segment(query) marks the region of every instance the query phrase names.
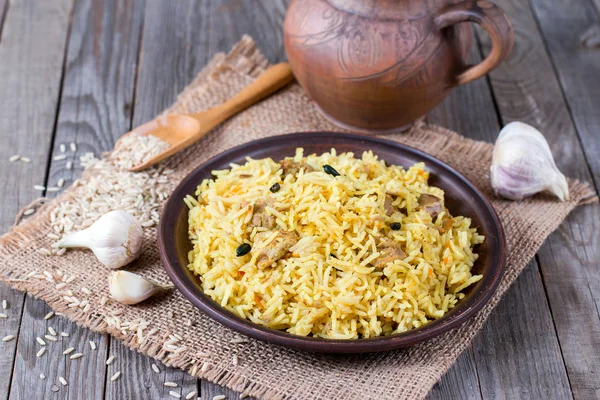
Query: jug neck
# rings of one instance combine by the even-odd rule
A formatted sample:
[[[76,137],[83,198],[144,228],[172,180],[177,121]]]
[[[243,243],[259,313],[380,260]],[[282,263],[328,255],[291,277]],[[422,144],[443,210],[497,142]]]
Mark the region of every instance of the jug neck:
[[[337,9],[351,14],[355,14],[363,17],[372,18],[383,20],[401,20],[425,17],[435,13],[443,4],[455,2],[451,0],[325,0],[331,5]]]

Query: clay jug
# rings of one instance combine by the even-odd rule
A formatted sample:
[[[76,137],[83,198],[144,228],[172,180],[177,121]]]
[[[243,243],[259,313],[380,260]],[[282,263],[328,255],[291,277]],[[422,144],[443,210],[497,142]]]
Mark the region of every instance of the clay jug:
[[[482,77],[505,60],[513,47],[514,39],[513,28],[504,12],[488,0],[468,1],[446,0],[292,0],[286,15],[284,25],[284,42],[290,65],[297,79],[325,116],[338,125],[354,131],[380,132],[401,130],[426,114],[444,99],[452,88]],[[490,54],[480,64],[467,66],[472,39],[471,26],[462,22],[473,22],[482,26],[491,38],[492,46]]]

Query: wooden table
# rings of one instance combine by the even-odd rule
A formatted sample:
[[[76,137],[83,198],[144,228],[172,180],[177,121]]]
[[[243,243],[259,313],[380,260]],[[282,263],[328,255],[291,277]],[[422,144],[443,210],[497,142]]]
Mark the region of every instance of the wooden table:
[[[90,151],[96,154],[109,150],[122,133],[146,121],[166,107],[215,53],[228,50],[245,32],[252,36],[272,62],[284,59],[281,30],[287,0],[0,0],[0,188],[0,232],[9,230],[16,212],[40,195],[55,196],[34,190],[36,184],[52,186],[62,177],[68,185],[82,172],[78,162],[68,171],[65,160],[53,160],[60,152],[60,144],[78,143],[76,157]],[[600,399],[600,230],[600,206],[594,205],[577,209],[548,240],[504,298],[474,342],[431,393],[430,399]],[[512,18],[518,38],[511,58],[488,77],[456,89],[428,118],[474,139],[493,141],[502,125],[517,119],[537,126],[548,138],[559,167],[569,176],[600,185],[600,50],[579,47],[579,36],[592,25],[599,25],[600,0],[496,0]],[[70,333],[70,343],[84,345],[91,339],[99,346],[80,363],[65,363],[59,350],[50,350],[44,357],[37,358],[33,332],[50,310],[46,303],[0,285],[0,299],[9,300],[8,319],[0,320],[0,335],[17,334],[19,339],[0,344],[0,399],[168,399],[170,389],[185,394],[197,390],[203,400],[222,393],[237,399],[233,392],[161,365],[160,375],[151,371],[152,360],[128,349],[106,335],[94,334],[60,318],[53,320],[56,329]],[[472,58],[476,61],[489,52],[490,40],[478,30]],[[12,154],[26,155],[32,163],[9,163]],[[123,371],[123,378],[111,383],[110,376],[116,370]],[[175,390],[162,386],[165,380],[180,384]],[[115,354],[115,363],[107,368],[104,360]],[[64,376],[70,384],[64,387],[58,383],[58,376]],[[50,391],[53,384],[60,386],[57,392]],[[48,378],[40,381],[41,370]]]

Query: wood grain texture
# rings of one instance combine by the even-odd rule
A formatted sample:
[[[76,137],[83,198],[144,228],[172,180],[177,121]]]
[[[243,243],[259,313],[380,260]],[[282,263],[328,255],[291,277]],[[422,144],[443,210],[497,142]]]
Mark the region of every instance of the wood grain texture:
[[[527,320],[491,318],[486,322],[486,330],[491,333],[486,337],[482,335],[477,336],[470,350],[476,352],[467,364],[455,364],[452,369],[440,382],[434,393],[441,389],[445,391],[443,398],[461,398],[481,396],[485,398],[503,393],[509,393],[516,387],[527,393],[534,393],[541,382],[559,393],[568,386],[556,335],[549,331],[543,341],[538,339],[543,332],[533,326],[528,326]],[[431,121],[450,128],[474,139],[492,142],[497,138],[500,127],[491,91],[487,79],[482,79],[457,89],[428,117]],[[522,308],[522,300],[538,311],[545,326],[553,326],[541,280],[530,282],[533,288],[529,290],[522,290],[519,283],[509,290],[509,294],[503,301],[502,309],[508,311]],[[527,352],[512,352],[506,363],[512,366],[519,366],[528,371],[529,381],[524,381],[516,375],[514,368],[504,368],[497,365],[497,354],[487,342],[502,343],[503,337],[513,332],[518,332],[525,343],[536,343],[536,358],[532,358]],[[562,379],[547,383],[547,376],[553,373],[553,367],[562,368]],[[471,62],[476,62],[483,56],[474,48]],[[488,366],[493,366],[494,379],[490,379]],[[472,380],[479,378],[479,386],[475,386]],[[538,273],[537,265],[531,267]],[[516,292],[520,293],[521,298],[517,297]],[[483,393],[479,394],[480,386]]]
[[[66,55],[66,63],[52,156],[61,155],[60,144],[67,144],[67,159],[58,161],[51,160],[47,186],[55,186],[59,179],[65,179],[65,186],[69,185],[73,178],[80,175],[79,156],[87,152],[98,154],[111,148],[117,133],[129,129],[130,113],[124,104],[131,104],[135,79],[135,65],[137,56],[139,31],[141,27],[141,15],[134,13],[134,6],[143,3],[128,0],[100,2],[87,0],[80,0],[75,5]],[[70,345],[86,354],[83,359],[61,364],[61,368],[52,368],[52,363],[47,363],[45,395],[50,396],[52,383],[63,389],[57,377],[62,375],[70,384],[60,392],[60,398],[78,399],[82,398],[103,399],[106,370],[105,360],[107,356],[109,340],[107,335],[94,334],[71,323],[64,322],[71,332]],[[14,398],[35,398],[39,393],[39,386],[22,383],[39,380],[39,368],[31,368],[36,357],[29,347],[36,347],[36,342],[30,338],[30,332],[21,329],[19,341],[26,364],[17,364],[18,390]],[[35,318],[41,319],[49,311],[39,311],[47,308],[44,302],[27,296],[25,308],[34,312],[23,313],[23,326],[36,326],[39,321],[30,321]],[[44,357],[50,360],[69,359],[61,354],[68,346],[54,346],[49,346]],[[69,151],[70,142],[77,142],[77,153]],[[89,346],[89,340],[93,340],[99,348],[94,352]],[[73,170],[65,170],[67,161],[75,165]],[[47,197],[54,197],[57,192],[49,192]]]
[[[34,0],[24,0],[10,3],[0,1],[0,99],[0,144],[0,187],[12,189],[0,192],[0,230],[3,234],[12,226],[16,212],[42,194],[33,190],[33,185],[44,183],[50,144],[54,127],[54,122],[62,73],[64,51],[72,0],[39,3]],[[9,396],[14,368],[18,370],[23,361],[22,354],[16,355],[18,341],[14,340],[0,345],[0,398],[5,399]],[[0,285],[0,299],[7,299],[10,304],[8,319],[0,321],[0,335],[19,334],[24,295]],[[22,154],[32,159],[32,163],[9,163],[8,158],[14,154]]]
[[[8,0],[0,0],[0,40],[1,42],[2,34],[2,29],[4,21],[8,7]]]
[[[551,302],[575,398],[582,399],[600,396],[600,384],[597,379],[593,379],[600,367],[600,319],[598,315],[600,308],[600,270],[598,266],[600,233],[598,233],[600,208],[597,204],[577,210],[569,220],[570,224],[561,226],[558,233],[549,239],[540,256]],[[600,144],[598,140],[600,131],[600,115],[597,110],[600,99],[600,51],[577,46],[581,31],[591,26],[600,24],[599,17],[593,5],[587,2],[569,2],[562,0],[532,1],[532,6],[553,65],[557,73],[571,118],[567,123],[573,122],[597,188],[600,183]],[[577,164],[559,162],[559,166],[569,175],[580,175],[590,181],[584,161],[581,157]],[[564,263],[571,259],[567,273],[572,284],[567,286],[558,284],[565,273]],[[562,134],[554,130],[555,135]]]
[[[196,2],[148,0],[143,8],[136,7],[135,13],[144,15],[144,19],[139,48],[135,94],[134,99],[129,103],[134,127],[153,118],[165,108],[175,101],[177,95],[188,84],[207,61],[203,48],[205,39],[210,33],[205,22],[207,17],[207,2]],[[151,364],[156,362],[151,358],[130,350],[114,339],[110,339],[110,354],[116,356],[114,363],[109,367],[108,376],[119,370],[125,375],[115,382],[107,381],[105,397],[113,400],[130,399],[172,399],[169,394],[171,390],[185,394],[198,389],[197,380],[180,370],[161,366],[161,373],[157,375],[151,368]],[[122,134],[129,129],[114,132],[110,139],[110,145]],[[176,382],[179,386],[175,388],[163,387],[165,381]]]
[[[600,321],[597,304],[594,300],[600,278],[598,266],[598,222],[600,218],[600,208],[597,204],[576,209],[548,240],[538,253],[542,275],[561,349],[574,397],[578,399],[596,398],[600,392],[595,376],[600,368],[600,355],[597,350],[600,338]],[[511,16],[518,35],[514,57],[490,75],[492,84],[504,124],[517,119],[535,126],[542,131],[549,142],[558,166],[566,175],[590,182],[591,176],[557,77],[529,5],[515,0],[499,0],[498,2]],[[564,3],[567,8],[574,7],[574,3]],[[490,46],[484,36],[483,41],[486,48]],[[552,12],[562,15],[554,7]],[[577,46],[576,42],[571,42],[571,46]]]
[[[536,263],[532,262],[515,282],[496,309],[492,313],[475,341],[475,355],[483,399],[529,400],[534,399],[571,399],[572,397],[552,319],[544,293],[544,289]]]
[[[110,349],[110,355],[115,356],[115,360],[108,368],[105,397],[106,400],[139,399],[174,399],[168,394],[171,390],[183,396],[198,390],[197,379],[179,370],[167,367],[153,359],[130,349],[117,340],[111,340]],[[119,371],[122,373],[119,379],[111,382],[109,378]],[[174,388],[164,386],[164,382],[175,382],[178,386]],[[152,364],[156,364],[160,370],[159,374],[153,371]]]
[[[483,140],[490,142],[494,140],[498,131],[498,119],[494,107],[490,88],[486,79],[479,79],[469,84],[455,88],[446,99],[427,116],[427,121],[454,130],[474,139]],[[451,368],[433,388],[429,395],[429,400],[460,399],[481,399],[477,369],[473,352],[473,346],[470,346],[457,360]],[[470,63],[477,63],[482,60],[476,45],[471,48]]]
[[[43,319],[51,310],[44,302],[28,298],[25,305],[18,344],[17,356],[10,396],[10,400],[40,398],[65,399],[103,399],[104,374],[98,374],[98,371],[104,371],[107,349],[107,340],[101,341],[102,335],[77,327],[71,322],[61,317],[56,316],[48,320]],[[48,327],[52,327],[58,332],[68,332],[68,337],[59,336],[55,343],[43,337],[48,334]],[[71,360],[68,355],[61,354],[69,347],[75,348],[72,354],[79,352],[85,354],[82,358]],[[42,347],[46,347],[46,351],[40,358],[35,355]],[[36,341],[36,337],[40,337],[46,342],[46,346],[42,346]],[[98,346],[96,350],[92,350],[89,345],[89,341],[94,341]],[[59,377],[63,377],[69,384],[64,386],[59,382]],[[43,381],[39,374],[43,374],[47,377]],[[58,387],[58,391],[52,390],[53,386]]]

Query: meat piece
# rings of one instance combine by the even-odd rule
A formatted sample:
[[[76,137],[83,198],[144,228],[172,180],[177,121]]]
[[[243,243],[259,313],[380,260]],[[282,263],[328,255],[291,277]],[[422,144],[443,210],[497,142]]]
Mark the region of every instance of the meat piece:
[[[419,204],[418,209],[423,210],[430,214],[433,219],[443,210],[442,204],[442,200],[436,196],[428,194],[422,194],[418,199]]]
[[[300,170],[304,169],[305,172],[311,172],[315,169],[305,162],[297,162],[291,159],[284,159],[279,162],[284,176],[289,175],[294,175],[294,176],[298,174]]]
[[[253,215],[249,226],[260,227],[272,230],[276,227],[276,220],[275,216],[271,215],[266,211],[266,207],[273,207],[274,203],[271,198],[262,198],[264,199],[259,199],[254,203],[253,210]]]
[[[387,216],[391,216],[396,210],[392,203],[394,199],[390,195],[386,194],[384,202],[384,209]]]
[[[448,210],[444,209],[445,213],[442,219],[442,223],[441,227],[437,227],[437,229],[440,234],[444,234],[445,233],[451,229],[453,225],[453,219]]]
[[[401,249],[401,244],[391,239],[384,237],[377,246],[377,250],[382,254],[378,258],[373,261],[373,266],[378,269],[382,269],[386,267],[388,263],[390,263],[396,260],[403,260],[406,256],[405,252]]]
[[[265,245],[265,241],[272,236],[273,231],[263,232],[257,233],[254,239],[253,253],[258,252],[258,255],[256,259],[256,265],[261,269],[269,267],[284,256],[293,245],[297,243],[299,237],[293,232],[283,231],[279,231],[274,239]]]

